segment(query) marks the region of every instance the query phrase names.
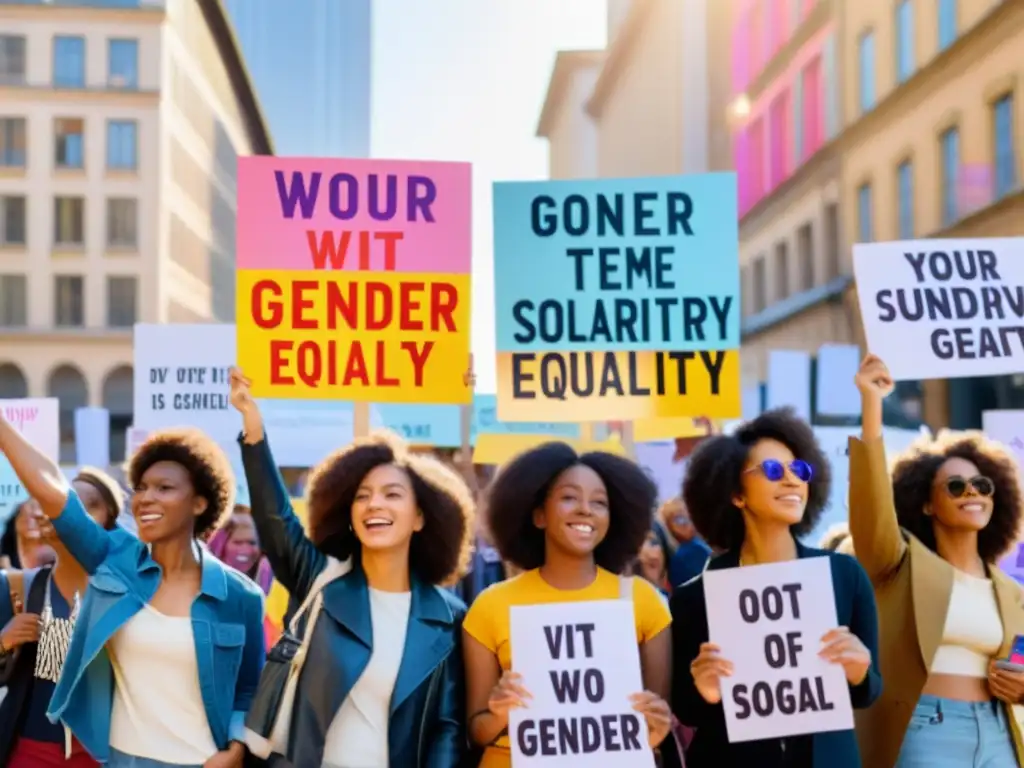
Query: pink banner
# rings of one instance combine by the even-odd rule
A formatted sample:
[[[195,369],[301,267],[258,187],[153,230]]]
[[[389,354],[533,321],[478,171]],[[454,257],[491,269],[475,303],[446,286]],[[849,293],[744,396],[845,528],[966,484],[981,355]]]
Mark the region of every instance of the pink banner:
[[[467,163],[350,159],[262,157],[239,157],[238,182],[238,228],[236,268],[250,270],[300,270],[321,269],[461,274],[471,272],[471,166]]]

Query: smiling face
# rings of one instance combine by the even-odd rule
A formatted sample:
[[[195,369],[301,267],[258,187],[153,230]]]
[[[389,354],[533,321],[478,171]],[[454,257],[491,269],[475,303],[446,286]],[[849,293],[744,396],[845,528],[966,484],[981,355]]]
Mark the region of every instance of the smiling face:
[[[225,563],[244,573],[248,573],[257,562],[260,556],[260,552],[258,539],[254,524],[250,516],[235,513],[229,522],[230,532],[224,546],[223,558]]]
[[[994,506],[993,494],[994,488],[991,480],[982,476],[977,466],[973,462],[960,458],[949,458],[940,466],[933,483],[929,505],[924,512],[931,515],[936,525],[959,531],[980,531],[986,527],[991,519]]]
[[[389,464],[377,466],[365,476],[356,493],[351,510],[353,531],[364,548],[383,551],[409,547],[413,534],[423,529],[424,519],[418,508],[414,490],[408,473],[402,468]]]
[[[573,557],[589,557],[607,534],[610,522],[610,514],[607,493],[603,480],[594,470],[581,463],[566,470],[555,479],[541,508],[534,511],[534,525],[544,530],[549,549],[553,547],[563,553]]]
[[[147,468],[141,477],[132,495],[131,507],[137,526],[139,539],[146,543],[152,543],[181,536],[194,530],[194,519],[206,510],[208,501],[196,495],[189,473],[182,465],[171,461],[159,461]]]
[[[735,505],[761,521],[793,525],[801,521],[807,502],[809,491],[808,483],[799,478],[792,467],[796,457],[786,445],[773,439],[761,439],[750,448],[741,478],[742,493],[733,500]],[[784,471],[779,479],[772,479],[773,471],[779,463]]]

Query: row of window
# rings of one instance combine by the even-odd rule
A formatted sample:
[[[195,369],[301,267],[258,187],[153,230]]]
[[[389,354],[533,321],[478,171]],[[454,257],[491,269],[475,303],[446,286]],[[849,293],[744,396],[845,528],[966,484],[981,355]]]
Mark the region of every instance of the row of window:
[[[85,326],[85,314],[86,277],[82,275],[54,275],[53,280],[53,325],[62,328],[79,328]],[[106,281],[106,327],[131,328],[137,320],[138,294],[138,278],[134,276],[107,276]],[[0,274],[0,327],[28,327],[28,277],[23,274]]]
[[[912,77],[918,66],[915,45],[916,34],[915,19],[915,0],[900,0],[895,7],[895,47],[894,51],[896,83],[900,84]],[[859,84],[859,104],[862,112],[867,112],[875,108],[877,100],[876,43],[874,30],[869,30],[860,36],[858,54]],[[936,0],[937,14],[937,25],[936,32],[939,51],[946,50],[957,38],[959,29],[958,0]]]
[[[52,85],[59,88],[81,89],[86,87],[86,37],[58,35],[53,38],[52,61]],[[134,90],[138,88],[139,50],[138,39],[112,38],[107,40],[107,75],[106,86],[113,89]],[[28,40],[24,35],[0,35],[0,85],[27,85]]]
[[[83,169],[85,162],[86,119],[73,117],[58,117],[53,120],[53,164],[56,169]],[[138,121],[123,119],[108,119],[106,123],[106,166],[108,170],[123,171],[137,171],[139,160],[138,135]],[[27,167],[29,132],[27,118],[8,116],[0,118],[0,167],[13,168],[23,168]]]
[[[1014,131],[1014,99],[1012,94],[1007,94],[992,103],[993,148],[991,186],[991,201],[995,202],[1015,192],[1018,188],[1018,159]],[[940,174],[940,220],[943,227],[950,227],[966,214],[970,202],[964,199],[966,190],[962,177],[961,139],[959,128],[954,126],[944,131],[939,138]],[[913,158],[907,158],[896,168],[897,214],[897,236],[901,239],[912,239],[918,234],[914,214],[915,191]],[[857,234],[859,242],[871,242],[876,238],[873,187],[869,181],[858,187],[857,204]]]
[[[841,274],[838,206],[834,203],[826,206],[819,224],[823,231],[820,243],[823,251],[822,260],[818,259],[815,246],[815,222],[809,219],[795,233],[796,256],[795,263],[791,258],[791,241],[787,238],[776,242],[771,254],[763,253],[752,259],[749,268],[744,268],[744,288],[749,291],[749,298],[745,308],[748,315],[756,315],[772,304],[829,282]],[[774,281],[774,291],[769,296],[769,273]]]
[[[134,249],[138,248],[139,208],[137,198],[111,197],[106,200],[106,245],[111,248],[122,249]],[[79,196],[56,196],[53,200],[53,245],[59,247],[85,247],[86,198]],[[16,195],[0,196],[0,246],[28,247],[28,204],[26,196]]]
[[[743,93],[750,83],[791,38],[801,23],[805,20],[819,0],[754,0],[735,26],[732,35],[732,77],[733,93]]]

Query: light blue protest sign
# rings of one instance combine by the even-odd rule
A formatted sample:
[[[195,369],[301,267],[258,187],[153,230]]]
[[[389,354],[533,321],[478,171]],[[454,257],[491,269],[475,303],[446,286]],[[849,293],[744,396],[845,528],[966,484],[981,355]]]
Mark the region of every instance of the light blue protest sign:
[[[580,436],[579,424],[571,423],[537,422],[515,422],[499,421],[497,414],[497,396],[492,394],[479,394],[474,396],[474,415],[471,431],[471,441],[475,445],[478,434],[548,435],[554,438],[574,439]]]
[[[459,406],[451,405],[373,404],[371,422],[373,427],[384,427],[393,431],[402,437],[410,444],[439,447],[458,447],[461,443],[461,410]]]
[[[736,178],[732,172],[695,175],[620,179],[495,183],[493,199],[496,302],[497,352],[560,351],[696,351],[736,349],[740,346],[740,291]]]

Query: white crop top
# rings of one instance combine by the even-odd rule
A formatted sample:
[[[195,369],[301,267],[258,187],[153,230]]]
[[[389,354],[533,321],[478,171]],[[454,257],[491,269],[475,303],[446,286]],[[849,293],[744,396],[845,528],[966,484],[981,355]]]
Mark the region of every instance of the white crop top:
[[[930,672],[971,677],[987,678],[990,659],[998,653],[1003,637],[1003,628],[992,580],[981,578],[956,570],[954,585],[946,618],[942,639],[932,663]]]

